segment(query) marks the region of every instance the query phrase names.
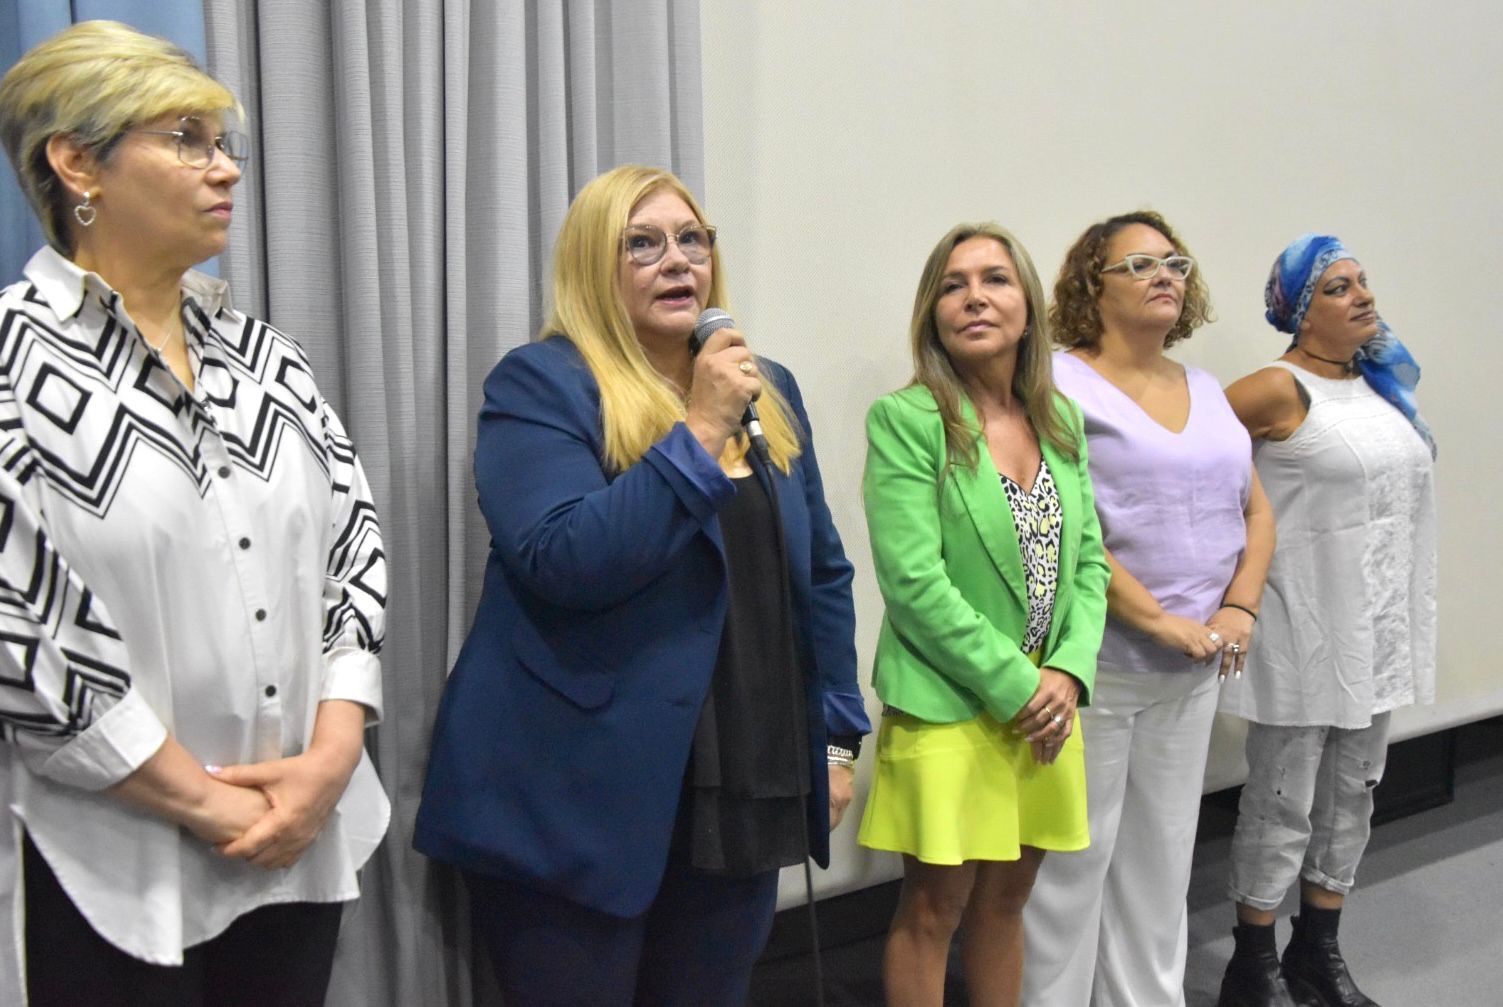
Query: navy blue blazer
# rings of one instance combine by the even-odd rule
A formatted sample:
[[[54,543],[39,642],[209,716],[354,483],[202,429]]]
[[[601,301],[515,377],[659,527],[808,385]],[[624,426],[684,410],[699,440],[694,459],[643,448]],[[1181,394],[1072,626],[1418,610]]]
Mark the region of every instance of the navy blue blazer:
[[[735,492],[734,485],[681,422],[630,468],[614,476],[605,468],[598,387],[572,342],[558,335],[509,352],[487,378],[474,461],[480,504],[492,536],[481,602],[440,705],[413,844],[429,857],[525,885],[624,918],[645,912],[660,886],[694,731],[716,659],[727,602],[726,568],[716,508]],[[850,566],[830,517],[798,388],[787,369],[762,358],[758,368],[786,397],[807,437],[789,476],[772,469],[784,524],[796,627],[807,682],[812,771],[809,819],[814,857],[828,865],[828,780],[822,756],[827,734],[863,734],[870,730],[857,683]]]

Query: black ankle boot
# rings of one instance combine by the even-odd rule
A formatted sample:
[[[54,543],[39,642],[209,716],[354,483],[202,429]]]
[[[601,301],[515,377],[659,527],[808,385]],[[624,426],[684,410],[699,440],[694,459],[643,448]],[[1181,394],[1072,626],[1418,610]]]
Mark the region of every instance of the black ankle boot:
[[[1281,975],[1273,924],[1264,926],[1241,923],[1233,928],[1235,949],[1224,974],[1217,1007],[1296,1007]]]
[[[1293,918],[1294,934],[1283,955],[1282,972],[1291,993],[1300,1003],[1325,1007],[1379,1007],[1376,1003],[1364,994],[1356,985],[1340,952],[1337,937],[1340,909],[1320,909],[1302,903],[1300,915]]]

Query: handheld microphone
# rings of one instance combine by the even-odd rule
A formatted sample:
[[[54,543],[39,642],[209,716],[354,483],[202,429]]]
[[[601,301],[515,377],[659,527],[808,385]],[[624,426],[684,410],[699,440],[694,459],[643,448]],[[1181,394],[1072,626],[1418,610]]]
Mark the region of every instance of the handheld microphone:
[[[723,328],[734,328],[735,322],[725,310],[711,307],[704,310],[696,321],[690,339],[691,353],[696,354],[711,334]],[[754,401],[748,403],[741,419],[742,424],[759,459],[766,463],[769,457],[767,442]]]

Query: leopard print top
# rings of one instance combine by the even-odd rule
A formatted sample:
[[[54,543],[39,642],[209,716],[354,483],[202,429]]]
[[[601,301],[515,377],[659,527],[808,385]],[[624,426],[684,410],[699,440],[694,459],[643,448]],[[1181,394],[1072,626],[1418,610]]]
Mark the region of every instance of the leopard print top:
[[[1005,476],[1001,477],[1019,537],[1020,550],[1024,563],[1029,604],[1029,612],[1024,638],[1019,644],[1024,653],[1042,648],[1048,632],[1058,584],[1062,510],[1057,488],[1047,465],[1041,460],[1032,490],[1027,492],[1017,483]]]

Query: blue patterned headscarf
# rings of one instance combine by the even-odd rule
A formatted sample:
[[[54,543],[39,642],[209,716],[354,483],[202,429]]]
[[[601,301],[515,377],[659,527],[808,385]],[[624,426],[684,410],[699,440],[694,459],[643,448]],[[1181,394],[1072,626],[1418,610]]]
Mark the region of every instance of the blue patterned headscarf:
[[[1320,278],[1333,262],[1356,258],[1335,236],[1307,233],[1294,240],[1277,258],[1271,270],[1265,289],[1266,320],[1277,329],[1295,336],[1291,349],[1297,344],[1300,326],[1308,311]],[[1436,444],[1431,430],[1419,413],[1414,393],[1422,371],[1405,346],[1380,317],[1378,333],[1360,346],[1352,360],[1369,385],[1408,419],[1435,457]]]

